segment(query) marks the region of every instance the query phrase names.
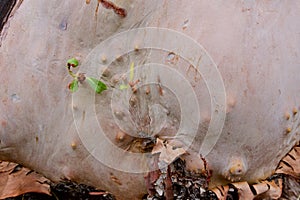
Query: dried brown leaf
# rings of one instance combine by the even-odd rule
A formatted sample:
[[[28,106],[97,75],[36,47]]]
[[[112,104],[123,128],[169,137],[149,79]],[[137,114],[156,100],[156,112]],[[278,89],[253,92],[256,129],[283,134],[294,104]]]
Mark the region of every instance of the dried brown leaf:
[[[266,198],[277,199],[281,196],[282,192],[282,180],[280,177],[279,179],[271,180],[266,180],[259,183],[253,185],[249,185],[249,183],[245,182],[230,183],[237,190],[239,199],[255,199],[257,198],[262,199]],[[211,190],[217,195],[217,196],[219,200],[226,200],[230,189],[231,188],[227,185],[228,186],[219,186]]]
[[[225,186],[219,186],[215,188],[212,189],[212,190],[216,195],[218,199],[219,200],[225,200],[227,199],[227,195],[229,188],[229,186],[227,185]]]
[[[296,145],[281,161],[276,171],[276,173],[281,173],[286,174],[298,179],[300,178],[300,145]]]
[[[151,153],[153,154],[160,153],[162,152],[165,147],[163,143],[163,140],[162,140],[158,138],[157,137],[156,142],[153,148]]]
[[[171,164],[175,159],[182,155],[186,153],[186,150],[182,147],[176,147],[167,143],[166,143],[162,140],[158,138],[157,139],[156,143],[154,146],[152,152],[152,154],[160,153],[159,158],[159,162],[163,162],[162,161],[167,164]]]
[[[43,193],[49,195],[50,195],[50,188],[49,184],[47,184],[48,181],[49,180],[34,172],[27,168],[25,168],[15,163],[5,162],[1,162],[0,160],[0,199],[5,199],[5,198],[18,196],[22,194],[30,192]]]
[[[187,151],[183,148],[182,147],[178,148],[173,147],[172,145],[166,144],[166,148],[164,148],[159,157],[160,162],[161,161],[164,161],[165,163],[170,164],[177,158],[183,154],[187,153],[185,152]]]

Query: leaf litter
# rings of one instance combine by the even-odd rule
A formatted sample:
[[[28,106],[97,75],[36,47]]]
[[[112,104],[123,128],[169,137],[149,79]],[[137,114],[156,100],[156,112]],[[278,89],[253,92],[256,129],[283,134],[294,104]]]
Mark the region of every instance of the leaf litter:
[[[98,190],[93,187],[82,184],[78,184],[74,182],[68,180],[64,180],[58,183],[53,183],[49,180],[41,175],[33,171],[18,164],[10,162],[0,161],[0,199],[11,200],[116,200],[113,196],[107,192]]]

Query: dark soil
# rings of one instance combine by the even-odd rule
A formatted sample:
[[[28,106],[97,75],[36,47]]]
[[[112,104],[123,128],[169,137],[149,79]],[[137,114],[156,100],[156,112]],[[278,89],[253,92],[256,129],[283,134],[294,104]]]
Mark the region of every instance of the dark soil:
[[[51,186],[52,196],[50,196],[43,194],[33,193],[29,193],[12,198],[8,198],[4,200],[116,200],[111,194],[93,195],[88,194],[91,192],[100,191],[93,188],[85,185],[68,182],[63,182],[56,185]],[[195,200],[193,199],[209,200],[214,200],[217,198],[208,191],[204,193],[200,194],[198,190],[194,190],[192,189],[198,186],[195,183],[187,188],[182,185],[183,184],[178,183],[174,185],[174,200],[182,199],[187,200],[185,199]],[[299,197],[300,186],[300,182],[291,177],[284,177],[285,182],[282,196],[279,200],[285,200],[298,199]],[[165,199],[164,197],[160,197],[155,195],[156,196],[148,199],[161,200]],[[146,194],[144,200],[148,198]],[[235,200],[239,198],[230,198]]]
[[[186,165],[185,161],[179,158],[173,162],[170,166],[170,171],[167,175],[167,179],[169,175],[170,176],[172,192],[171,193],[171,198],[175,200],[217,200],[217,196],[212,192],[208,190],[208,184],[210,177],[209,172],[199,172],[199,173],[187,171],[186,169]],[[145,195],[144,200],[163,200],[168,199],[166,194],[160,194],[160,189],[152,185],[151,190],[149,195]]]
[[[45,194],[31,193],[24,194],[17,197],[4,199],[7,200],[115,200],[115,199],[112,195],[107,193],[103,191],[96,190],[95,188],[81,184],[77,184],[73,182],[68,181],[64,181],[57,184],[51,184],[51,192],[52,196],[49,196]]]

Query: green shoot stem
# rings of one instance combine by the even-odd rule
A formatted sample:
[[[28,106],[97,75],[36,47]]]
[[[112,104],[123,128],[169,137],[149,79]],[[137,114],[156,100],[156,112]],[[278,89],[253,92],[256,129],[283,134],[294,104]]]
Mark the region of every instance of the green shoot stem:
[[[77,78],[76,74],[74,74],[69,68],[68,70],[69,74],[75,79]]]

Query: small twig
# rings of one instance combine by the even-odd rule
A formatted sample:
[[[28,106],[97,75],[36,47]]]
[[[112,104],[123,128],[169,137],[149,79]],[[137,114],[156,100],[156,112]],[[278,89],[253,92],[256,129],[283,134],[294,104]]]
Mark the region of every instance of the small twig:
[[[165,189],[165,196],[166,200],[170,200],[174,199],[174,195],[172,185],[173,187],[171,177],[171,171],[170,166],[168,166],[167,171],[167,175],[164,181]]]
[[[204,167],[206,179],[207,185],[209,184],[212,174],[212,172],[208,169],[208,165],[206,160],[200,153],[200,157],[204,164]]]
[[[108,193],[106,192],[89,192],[89,195],[93,196],[97,196],[101,195],[102,196]]]

